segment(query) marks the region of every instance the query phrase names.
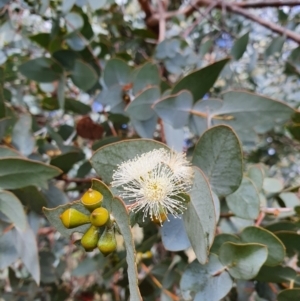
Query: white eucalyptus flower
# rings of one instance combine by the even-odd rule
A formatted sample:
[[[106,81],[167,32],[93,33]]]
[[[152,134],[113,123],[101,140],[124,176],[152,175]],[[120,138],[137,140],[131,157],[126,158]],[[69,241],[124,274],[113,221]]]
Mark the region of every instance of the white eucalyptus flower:
[[[121,197],[129,201],[134,203],[131,208],[134,212],[143,211],[145,219],[150,214],[150,218],[158,220],[162,223],[162,215],[172,214],[175,217],[184,212],[186,208],[185,200],[181,193],[188,192],[192,184],[193,171],[184,153],[179,153],[171,152],[165,149],[161,148],[140,155],[131,160],[124,162],[118,166],[118,169],[114,172],[112,186],[119,188]]]

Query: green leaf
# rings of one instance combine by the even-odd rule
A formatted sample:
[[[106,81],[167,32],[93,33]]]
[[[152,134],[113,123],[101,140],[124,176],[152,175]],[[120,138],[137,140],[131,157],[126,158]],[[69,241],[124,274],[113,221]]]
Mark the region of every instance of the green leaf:
[[[254,185],[250,179],[244,177],[242,183],[238,189],[238,190],[226,197],[226,201],[229,208],[233,213],[239,217],[246,219],[256,219],[259,214],[260,208],[260,199],[257,191]]]
[[[112,213],[115,218],[117,224],[124,239],[125,246],[126,250],[126,260],[128,265],[128,269],[127,269],[129,285],[130,295],[130,300],[135,301],[141,301],[142,299],[139,291],[138,284],[138,275],[135,256],[135,249],[131,230],[129,222],[129,218],[127,210],[122,200],[118,198],[114,198],[112,204]]]
[[[160,118],[165,122],[169,123],[174,129],[181,128],[186,125],[187,125],[191,109],[193,104],[193,97],[190,92],[185,90],[186,91],[182,91],[175,95],[168,96],[158,101],[154,104],[154,108]]]
[[[74,63],[74,66],[72,71],[71,72],[71,76],[72,80],[76,86],[84,91],[87,91],[93,87],[96,83],[98,79],[98,76],[95,70],[88,64],[81,60],[77,59],[76,59]]]
[[[64,105],[64,110],[68,112],[71,112],[82,115],[88,114],[91,110],[91,107],[81,102],[81,101],[69,98],[65,98]],[[48,111],[58,110],[59,106],[58,99],[54,97],[47,97],[42,100],[42,101],[41,105],[44,110],[50,110]]]
[[[138,120],[133,118],[131,119],[131,123],[133,126],[138,135],[143,138],[149,138],[149,139],[153,138],[153,135],[156,129],[156,127],[158,120],[158,116],[155,114],[153,117],[147,120],[143,121]]]
[[[2,140],[6,133],[7,129],[12,122],[12,119],[9,117],[5,118],[0,119],[0,141]]]
[[[64,74],[62,74],[58,82],[57,93],[57,97],[59,105],[59,108],[63,110],[65,107],[65,91],[64,91],[66,83],[66,78]]]
[[[21,114],[18,120],[14,126],[12,133],[12,143],[20,152],[22,155],[26,156],[30,155],[33,151],[35,146],[35,140],[32,131],[32,120],[31,115],[27,114]]]
[[[156,64],[150,63],[152,62],[147,62],[147,63],[143,65],[135,71],[135,72],[133,80],[133,94],[136,95],[137,93],[142,91],[150,87],[155,86],[159,86],[160,84],[160,77],[159,70]]]
[[[160,97],[160,89],[157,87],[152,87],[147,89],[141,93],[131,102],[129,104],[126,109],[126,111],[129,115],[131,117],[137,120],[141,121],[145,121],[151,119],[155,114],[154,109],[153,111],[152,106]]]
[[[16,237],[15,244],[18,254],[28,271],[32,276],[36,283],[39,285],[40,279],[40,271],[38,251],[37,243],[35,235],[30,227],[28,226],[25,231],[21,231],[17,228],[15,228],[11,231],[14,231]]]
[[[262,168],[262,167],[257,164],[252,166],[248,169],[247,174],[248,178],[250,178],[255,185],[256,189],[260,192],[263,186],[264,178],[264,172]]]
[[[202,171],[198,167],[193,167],[194,173],[194,180],[193,185],[189,193],[190,197],[190,201],[187,206],[187,211],[183,215],[184,222],[186,231],[194,251],[200,263],[204,264],[207,260],[208,253],[214,238],[216,226],[216,218],[213,198],[208,181]]]
[[[130,139],[132,140],[123,141],[109,144],[97,150],[91,159],[92,166],[96,171],[98,175],[102,178],[104,182],[109,183],[112,181],[112,176],[114,171],[117,167],[117,165],[123,162],[134,158],[136,155],[140,155],[146,152],[148,152],[154,149],[164,148],[170,150],[167,146],[159,142],[153,140],[143,139]]]
[[[180,251],[188,249],[191,245],[185,229],[183,219],[181,218],[175,218],[171,215],[170,214],[169,219],[169,220],[164,223],[162,228],[161,229],[162,242],[166,250],[172,251],[177,252],[175,251]]]
[[[40,33],[33,35],[29,36],[29,38],[32,42],[33,41],[42,47],[46,49],[48,49],[48,47],[51,41],[51,37],[49,33]]]
[[[52,82],[58,80],[62,71],[61,67],[59,65],[49,58],[44,57],[40,57],[26,62],[19,66],[19,71],[26,77],[31,80],[33,80],[39,82]]]
[[[228,271],[232,277],[239,279],[247,280],[255,277],[258,273],[261,267],[265,262],[267,258],[268,254],[268,250],[264,245],[251,243],[245,244],[237,244],[229,242],[225,242],[221,247],[219,253],[219,257],[220,261],[223,265],[227,267]]]
[[[286,282],[290,282],[290,281],[295,279],[297,275],[296,271],[289,267],[275,266],[276,267],[263,266],[262,267],[257,275],[256,274],[255,280],[263,282],[281,283]]]
[[[248,32],[236,40],[231,50],[231,54],[235,60],[239,60],[243,55],[246,50],[248,44],[249,38],[249,32]]]
[[[300,299],[300,290],[299,288],[295,288],[293,289],[287,289],[280,292],[277,297],[277,301],[295,301]]]
[[[13,149],[5,146],[0,146],[0,158],[9,157],[22,157],[22,155],[20,153]]]
[[[106,63],[103,76],[104,76],[104,81],[106,85],[108,88],[114,85],[118,84],[122,86],[126,85],[130,83],[131,83],[131,69],[127,64],[126,62],[120,59],[115,58],[110,60]]]
[[[92,148],[93,151],[95,151],[101,147],[112,143],[117,142],[121,140],[119,137],[111,136],[109,137],[104,137],[104,138],[93,143]]]
[[[19,257],[18,253],[15,246],[15,242],[16,238],[15,235],[15,231],[9,231],[0,236],[0,252],[1,256],[0,257],[0,269],[3,270],[9,266],[16,261]]]
[[[300,226],[298,223],[298,225],[292,222],[286,221],[281,221],[283,222],[278,222],[270,224],[265,227],[268,231],[274,232],[283,231],[295,231],[300,230]]]
[[[282,241],[285,246],[287,255],[290,257],[294,255],[296,253],[300,253],[300,235],[295,232],[289,231],[278,231],[280,232],[275,232],[275,235]]]
[[[272,233],[262,228],[258,227],[247,227],[242,231],[240,235],[242,242],[249,243],[258,243],[264,245],[268,248],[268,257],[265,263],[265,265],[271,266],[275,266],[279,264],[284,260],[285,254],[285,248],[282,242]]]
[[[211,116],[213,124],[226,124],[232,127],[237,133],[243,141],[247,141],[249,135],[253,135],[253,133],[263,134],[269,131],[276,125],[281,125],[291,118],[291,117],[294,112],[293,108],[290,107],[284,103],[273,99],[249,92],[237,91],[229,91],[224,93],[223,94],[223,106],[219,109],[213,112],[212,116]]]
[[[176,84],[172,90],[171,94],[176,94],[182,90],[187,90],[191,92],[193,96],[195,102],[202,98],[210,89],[214,84],[225,65],[229,62],[230,58],[226,58],[216,62],[203,68],[191,73],[183,78]]]
[[[27,225],[27,219],[22,205],[20,201],[13,193],[6,191],[0,191],[0,212],[4,213],[11,221],[15,226],[22,230],[25,230]]]
[[[126,106],[124,101],[123,100],[123,94],[122,87],[119,85],[116,85],[112,86],[107,89],[103,89],[97,96],[95,100],[95,101],[100,103],[103,105],[109,105],[110,107],[110,111],[111,113],[122,114],[124,113],[125,106]]]
[[[283,190],[283,184],[280,180],[273,178],[265,178],[263,184],[263,188],[265,192],[270,193],[277,193]]]
[[[75,163],[76,163],[84,159],[86,157],[85,156],[82,152],[78,152],[74,151],[75,152],[71,152],[65,153],[51,159],[50,164],[59,168],[64,172],[62,173],[67,173],[71,170]]]
[[[92,10],[96,10],[100,9],[106,5],[107,0],[88,0],[88,2]]]
[[[239,243],[240,241],[239,237],[231,234],[223,233],[216,236],[215,236],[213,244],[210,251],[213,253],[218,254],[221,246],[224,244],[222,243],[228,242]]]
[[[242,180],[243,166],[241,145],[235,133],[230,127],[224,126],[216,126],[211,128],[204,133],[196,144],[192,160],[192,163],[200,168],[205,174],[214,192],[219,196],[225,196],[237,190]]]
[[[76,31],[81,28],[83,27],[84,22],[82,17],[80,14],[72,12],[70,12],[65,16],[67,31],[70,33]]]
[[[274,38],[269,45],[265,51],[265,56],[266,58],[277,53],[280,54],[282,50],[284,43],[286,39],[284,36],[279,36],[275,38]]]
[[[12,190],[13,193],[17,196],[24,206],[29,207],[29,208],[37,213],[41,213],[42,212],[42,208],[47,205],[47,200],[43,194],[34,186],[28,186],[23,188]]]
[[[47,187],[47,181],[52,178],[57,176],[62,172],[59,169],[39,162],[25,159],[17,158],[0,158],[0,188],[5,189],[15,189],[20,188],[31,185],[43,187]]]
[[[216,255],[212,254],[211,253],[208,264],[202,265],[195,261],[188,265],[184,272],[180,281],[180,287],[183,299],[186,300],[202,301],[206,300],[213,301],[218,301],[224,298],[232,288],[233,282],[228,272],[223,270],[223,267]]]

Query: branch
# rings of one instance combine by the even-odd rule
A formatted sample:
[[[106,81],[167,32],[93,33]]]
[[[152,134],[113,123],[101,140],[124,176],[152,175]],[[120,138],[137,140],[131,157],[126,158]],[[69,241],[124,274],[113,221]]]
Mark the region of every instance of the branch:
[[[226,8],[230,11],[234,13],[236,13],[245,17],[246,18],[251,20],[281,35],[283,35],[292,40],[300,44],[300,35],[290,30],[268,21],[255,15],[248,12],[246,10],[235,5],[226,4]]]
[[[243,16],[271,30],[272,31],[285,36],[290,39],[300,44],[300,34],[297,33],[266,20],[248,12],[245,8],[259,8],[266,7],[295,6],[300,5],[300,0],[288,1],[274,1],[252,2],[224,2],[220,0],[216,2],[215,8],[221,9],[225,8],[229,11]],[[197,0],[194,4],[190,5],[183,9],[176,11],[165,12],[165,18],[166,20],[170,19],[175,16],[184,14],[183,15],[189,16],[198,7],[207,6],[211,6],[211,0]],[[159,14],[155,13],[146,21],[149,26],[154,26],[158,24],[159,20]]]

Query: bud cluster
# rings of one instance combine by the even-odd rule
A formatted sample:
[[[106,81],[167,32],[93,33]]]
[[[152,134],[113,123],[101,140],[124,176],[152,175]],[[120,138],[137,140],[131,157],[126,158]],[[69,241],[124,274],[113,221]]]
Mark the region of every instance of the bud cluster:
[[[90,188],[89,190],[85,192],[81,199],[81,202],[85,208],[86,208],[90,211],[90,215],[87,215],[73,208],[70,208],[64,211],[60,216],[60,218],[64,226],[69,229],[78,227],[82,225],[90,223],[91,225],[90,227],[83,236],[81,240],[81,244],[87,252],[93,251],[97,247],[103,255],[107,255],[111,253],[116,250],[117,244],[115,236],[115,224],[111,221],[109,212],[106,208],[102,207],[103,195],[99,192]]]

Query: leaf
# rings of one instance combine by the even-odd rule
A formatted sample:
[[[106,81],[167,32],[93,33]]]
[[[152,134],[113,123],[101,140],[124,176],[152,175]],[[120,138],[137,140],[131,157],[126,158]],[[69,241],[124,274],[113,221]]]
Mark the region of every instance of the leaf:
[[[208,253],[214,239],[216,226],[216,218],[213,198],[212,195],[209,184],[202,171],[198,167],[193,167],[194,175],[194,180],[193,185],[189,193],[190,197],[190,201],[187,206],[187,210],[183,216],[186,231],[194,251],[200,263],[204,264],[206,262]]]
[[[62,172],[59,169],[39,162],[25,159],[17,158],[0,158],[0,188],[5,189],[14,189],[21,188],[26,186],[33,185],[39,187],[47,187],[47,181],[52,178],[57,176]]]
[[[33,80],[39,82],[52,82],[58,80],[62,71],[61,67],[59,65],[49,58],[44,57],[40,57],[26,62],[19,66],[19,71],[26,77],[31,80]]]
[[[260,199],[257,191],[254,185],[250,179],[244,177],[242,183],[238,189],[238,190],[226,197],[226,201],[229,208],[233,213],[239,217],[246,219],[256,219],[259,214],[260,208]]]
[[[255,279],[256,281],[267,282],[277,283],[290,282],[290,281],[295,279],[297,275],[296,271],[289,267],[275,266],[276,267],[263,266],[262,267],[259,272],[256,276]]]
[[[133,78],[133,94],[136,95],[137,93],[142,91],[150,87],[155,86],[159,86],[161,81],[158,66],[155,64],[150,63],[152,62],[147,62],[139,68],[136,71]]]
[[[171,215],[168,217],[170,221],[166,221],[161,229],[162,242],[166,250],[173,251],[175,252],[188,249],[190,246],[190,242],[185,229],[183,219],[181,218],[175,218],[175,217]]]
[[[5,146],[0,146],[0,158],[9,157],[22,157],[22,155],[20,153],[13,149]]]
[[[47,49],[51,41],[51,37],[49,33],[40,33],[33,35],[29,36],[29,38],[30,40],[35,42],[36,43],[40,46],[46,49]]]
[[[103,8],[106,4],[107,0],[88,0],[89,5],[91,6],[92,10],[97,10]]]
[[[64,0],[62,1],[62,5],[61,9],[63,13],[65,13],[69,12],[74,5],[76,1],[77,0]]]
[[[97,96],[95,100],[95,101],[100,103],[103,105],[109,105],[110,107],[110,112],[112,113],[116,113],[123,114],[124,112],[125,106],[126,106],[123,100],[123,94],[122,87],[119,85],[116,85],[112,86],[107,89],[103,89]]]
[[[27,225],[27,219],[22,205],[19,199],[12,193],[8,191],[0,191],[0,212],[4,213],[10,220],[13,224],[21,230],[25,230]]]
[[[265,178],[263,184],[263,188],[265,192],[270,193],[277,193],[283,190],[283,184],[280,180],[273,178]]]
[[[156,129],[156,126],[158,121],[158,117],[155,112],[155,115],[151,118],[147,120],[143,121],[139,121],[139,120],[133,118],[131,119],[131,123],[133,126],[138,135],[142,138],[149,138],[149,139],[153,138],[153,135]]]
[[[117,167],[117,165],[125,161],[132,159],[136,156],[152,150],[162,148],[169,149],[167,146],[159,142],[153,140],[143,139],[130,139],[132,140],[123,141],[109,144],[97,150],[91,159],[92,166],[96,171],[98,175],[102,178],[104,182],[109,183],[112,181],[112,176],[114,171]]]
[[[30,155],[33,151],[35,146],[35,141],[34,137],[32,133],[32,120],[31,115],[27,114],[21,114],[19,118],[19,119],[14,126],[12,134],[12,143],[20,152],[22,155],[26,156]]]
[[[84,159],[86,157],[85,156],[82,152],[78,152],[75,151],[66,153],[63,154],[58,156],[51,159],[50,164],[59,168],[64,172],[62,173],[67,173],[71,170],[75,163],[76,163]]]
[[[104,70],[104,75],[103,73],[104,81],[105,83],[108,88],[114,85],[118,84],[122,86],[126,85],[130,83],[131,83],[131,69],[127,64],[126,62],[120,59],[114,58],[113,58],[106,63]]]
[[[15,244],[18,254],[28,271],[32,276],[36,283],[39,285],[40,281],[40,269],[39,262],[38,249],[35,235],[32,230],[28,225],[26,230],[21,232],[18,228],[13,229],[16,237]]]
[[[300,298],[300,288],[295,288],[293,289],[287,289],[280,292],[277,297],[277,301],[292,301],[299,300]]]
[[[243,55],[246,50],[249,39],[249,31],[242,36],[236,40],[231,50],[231,54],[235,60],[239,60]]]
[[[118,198],[114,198],[112,202],[112,213],[115,218],[117,224],[124,239],[125,246],[126,250],[126,260],[128,265],[128,269],[127,269],[129,285],[130,295],[130,301],[137,301],[142,300],[139,290],[138,285],[138,275],[135,256],[135,249],[133,239],[129,222],[129,218],[127,210],[122,200]]]
[[[84,91],[87,91],[91,89],[96,83],[98,79],[98,76],[95,70],[88,64],[82,61],[83,60],[76,59],[74,63],[74,66],[72,71],[71,72],[71,76],[72,80],[76,86]]]
[[[182,91],[175,95],[168,96],[156,102],[153,106],[159,117],[165,122],[169,123],[174,129],[181,128],[186,125],[187,125],[193,103],[193,99],[192,94],[188,91]]]
[[[191,73],[183,78],[176,84],[172,90],[171,94],[176,94],[182,90],[187,90],[191,92],[193,96],[195,102],[202,98],[210,89],[214,84],[223,68],[228,63],[230,59],[226,58],[216,62],[203,68]]]
[[[47,200],[43,194],[34,186],[26,186],[26,187],[18,189],[12,190],[13,193],[17,196],[24,206],[29,207],[29,208],[37,213],[41,213],[42,212],[42,208],[47,205]]]
[[[52,182],[50,182],[47,190],[43,189],[42,192],[45,197],[46,197],[47,201],[47,207],[53,208],[58,206],[61,205],[65,204],[69,202],[69,200],[65,193],[54,185]]]
[[[264,172],[262,168],[258,165],[253,165],[248,169],[247,174],[248,178],[250,178],[254,184],[258,192],[259,192],[262,190],[264,179]]]
[[[249,92],[239,91],[229,91],[224,93],[223,94],[223,106],[219,109],[213,112],[212,116],[211,116],[213,124],[226,124],[232,127],[237,133],[243,141],[249,139],[248,136],[254,133],[262,134],[267,132],[272,129],[276,125],[281,125],[291,118],[294,111],[293,109],[284,103],[273,99]]]
[[[57,93],[57,97],[59,105],[59,108],[63,110],[65,107],[65,91],[64,91],[66,83],[66,78],[64,74],[62,74],[58,82]]]
[[[232,288],[233,282],[228,272],[223,270],[223,267],[216,255],[211,254],[209,260],[209,261],[206,265],[202,265],[195,261],[188,265],[184,272],[180,281],[180,289],[184,300],[205,301],[207,300],[212,301],[218,301],[224,298]]]
[[[109,137],[105,137],[93,143],[92,148],[93,151],[95,151],[101,147],[112,143],[117,142],[121,140],[119,137],[111,136]]]
[[[237,190],[242,180],[242,173],[243,166],[241,145],[235,133],[230,127],[224,126],[216,126],[211,128],[204,133],[196,144],[192,160],[192,163],[200,168],[204,173],[208,179],[213,191],[219,196],[225,196]]]
[[[17,250],[16,251],[15,240],[16,240],[14,231],[9,231],[0,236],[0,252],[1,256],[0,257],[0,270],[3,270],[9,266],[16,261],[19,257]]]
[[[213,253],[218,254],[221,246],[224,244],[222,243],[228,242],[239,243],[240,241],[239,237],[235,235],[224,233],[223,233],[216,236],[215,236],[213,244],[210,251]]]
[[[242,241],[246,243],[258,243],[264,245],[268,248],[268,257],[265,263],[265,265],[271,266],[275,266],[279,264],[284,260],[285,254],[285,248],[282,242],[272,233],[262,228],[258,227],[247,227],[241,232],[240,236]]]
[[[289,231],[277,231],[279,232],[275,232],[275,234],[283,243],[285,245],[287,256],[292,257],[295,253],[299,253],[300,251],[300,235],[295,232]]]
[[[266,58],[277,53],[281,53],[284,43],[286,39],[284,36],[279,36],[275,38],[274,38],[269,45],[265,51],[265,56]]]
[[[8,126],[11,124],[12,120],[10,117],[8,117],[0,119],[0,141],[2,140],[6,133]]]
[[[154,117],[155,113],[152,107],[152,106],[156,100],[157,101],[160,97],[160,91],[158,87],[152,87],[145,90],[140,94],[131,102],[129,104],[126,108],[126,112],[130,115],[129,116],[137,120],[141,121],[145,121],[150,119]]]
[[[68,33],[70,33],[78,30],[83,27],[84,22],[82,17],[80,14],[73,12],[69,12],[65,17],[66,25]]]
[[[264,245],[251,243],[245,244],[237,244],[229,242],[225,242],[221,247],[219,253],[219,257],[220,261],[223,265],[227,267],[228,271],[232,277],[239,279],[247,280],[255,277],[258,273],[261,267],[265,262],[267,258],[268,254],[268,250]]]

